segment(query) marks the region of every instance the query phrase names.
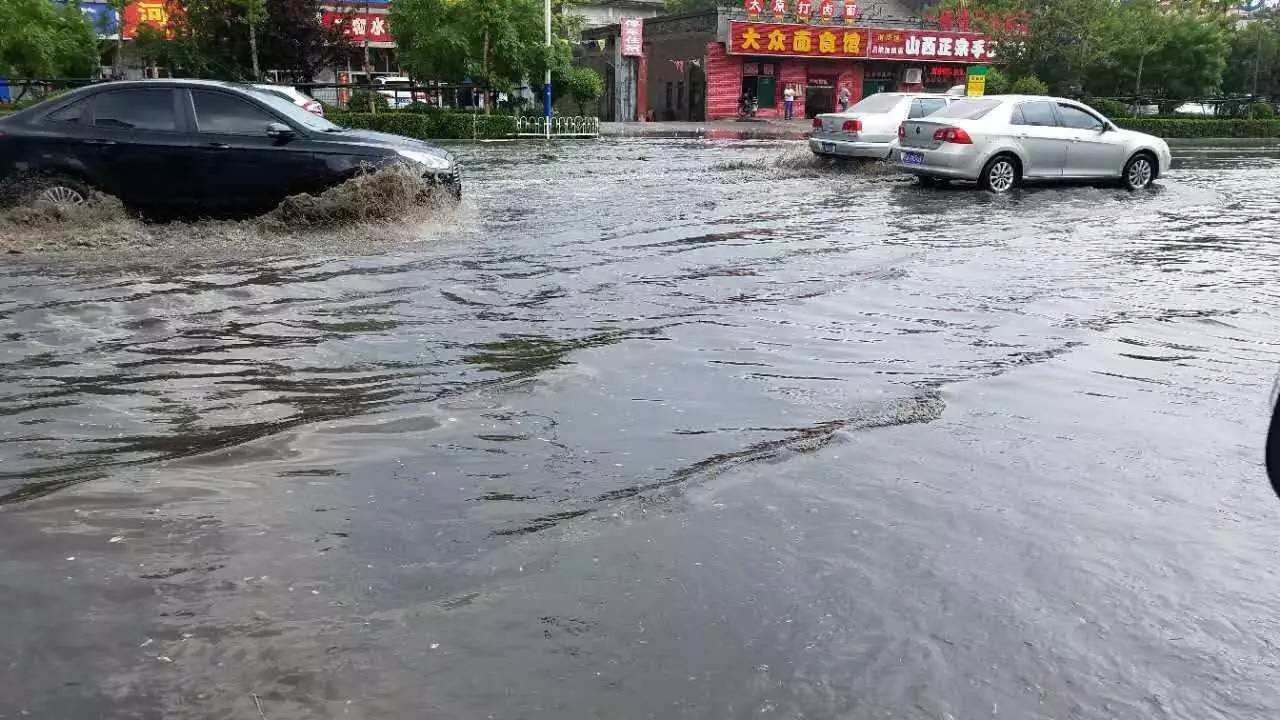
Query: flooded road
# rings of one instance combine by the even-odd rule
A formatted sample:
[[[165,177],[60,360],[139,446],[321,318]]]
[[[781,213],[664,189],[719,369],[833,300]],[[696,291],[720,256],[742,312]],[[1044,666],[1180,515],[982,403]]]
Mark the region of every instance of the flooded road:
[[[1280,509],[1260,466],[1269,388],[1280,367],[1280,151],[1178,149],[1176,172],[1145,194],[1094,188],[1035,189],[1001,199],[967,190],[925,191],[887,173],[811,164],[797,142],[619,140],[554,146],[497,144],[468,149],[467,204],[428,240],[226,256],[151,264],[147,258],[9,257],[0,268],[0,612],[0,718],[958,718],[1273,718],[1280,714]]]

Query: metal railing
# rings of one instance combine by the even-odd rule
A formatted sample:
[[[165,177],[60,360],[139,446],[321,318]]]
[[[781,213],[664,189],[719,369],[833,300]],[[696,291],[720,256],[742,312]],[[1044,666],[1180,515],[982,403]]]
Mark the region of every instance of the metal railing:
[[[591,138],[598,137],[600,133],[600,122],[598,117],[584,116],[552,116],[549,128],[544,117],[535,117],[521,116],[516,118],[516,137],[584,138]]]

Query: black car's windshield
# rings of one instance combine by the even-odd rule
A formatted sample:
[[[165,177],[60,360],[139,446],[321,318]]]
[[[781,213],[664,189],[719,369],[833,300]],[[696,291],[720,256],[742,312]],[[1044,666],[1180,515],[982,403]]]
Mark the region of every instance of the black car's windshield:
[[[273,92],[256,88],[244,87],[244,91],[251,94],[257,99],[266,103],[275,110],[286,115],[290,119],[310,130],[325,132],[335,132],[341,130],[340,127],[329,121],[296,105],[290,100],[280,96]]]

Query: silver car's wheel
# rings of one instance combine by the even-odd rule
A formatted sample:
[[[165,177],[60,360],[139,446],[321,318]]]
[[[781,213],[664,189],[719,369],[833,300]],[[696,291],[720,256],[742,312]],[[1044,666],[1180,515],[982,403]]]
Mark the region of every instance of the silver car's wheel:
[[[61,184],[53,184],[39,191],[34,198],[34,204],[38,206],[61,208],[68,208],[84,204],[87,198],[78,189]]]
[[[1154,176],[1154,168],[1148,155],[1140,154],[1133,157],[1126,166],[1124,171],[1123,180],[1125,187],[1130,190],[1139,190],[1149,186]]]
[[[999,156],[990,160],[984,168],[980,181],[983,188],[995,193],[1004,193],[1014,188],[1017,184],[1019,172],[1015,162],[1007,156]]]

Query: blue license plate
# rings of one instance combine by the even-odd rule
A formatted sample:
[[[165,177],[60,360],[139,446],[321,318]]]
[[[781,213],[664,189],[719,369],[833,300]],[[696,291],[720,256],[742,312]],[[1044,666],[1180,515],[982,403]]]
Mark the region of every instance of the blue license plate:
[[[910,165],[921,165],[923,159],[921,154],[916,152],[902,152],[902,163]]]
[[[820,145],[822,152],[829,153],[835,153],[836,149],[834,143],[822,142]]]

